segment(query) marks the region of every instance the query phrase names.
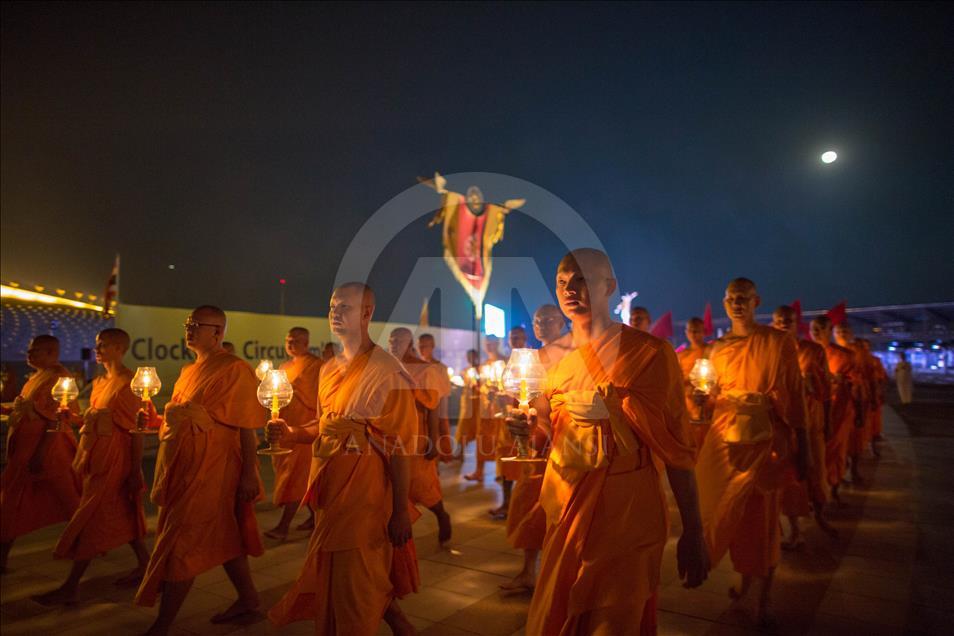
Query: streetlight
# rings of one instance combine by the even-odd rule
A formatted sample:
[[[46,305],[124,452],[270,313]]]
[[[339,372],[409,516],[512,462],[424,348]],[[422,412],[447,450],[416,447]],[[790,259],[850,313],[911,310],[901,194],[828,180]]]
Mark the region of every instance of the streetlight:
[[[822,153],[821,157],[821,161],[826,164],[830,164],[836,161],[838,157],[837,153],[833,150],[829,150]]]

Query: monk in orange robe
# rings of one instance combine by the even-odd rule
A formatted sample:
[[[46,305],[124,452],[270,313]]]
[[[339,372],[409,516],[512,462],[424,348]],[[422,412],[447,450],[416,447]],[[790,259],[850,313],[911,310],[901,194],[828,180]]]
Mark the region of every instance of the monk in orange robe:
[[[486,365],[501,358],[498,352],[494,359],[490,360],[484,365],[480,365],[478,352],[469,349],[467,356],[469,366],[462,375],[465,383],[461,398],[461,406],[457,430],[455,436],[459,446],[459,453],[462,460],[467,445],[471,440],[475,441],[475,471],[462,476],[466,481],[483,482],[485,462],[495,460],[496,444],[496,424],[493,418],[490,388],[485,379],[481,377],[481,371],[486,369]],[[487,336],[492,343],[485,348],[496,351],[498,345],[496,336]]]
[[[368,329],[374,309],[374,293],[362,283],[347,283],[336,288],[331,296],[329,318],[332,332],[342,341],[343,354],[326,363],[321,369],[317,413],[318,436],[313,440],[313,463],[305,500],[316,512],[316,521],[299,578],[268,615],[278,627],[299,620],[314,620],[317,635],[374,635],[384,617],[396,634],[413,634],[413,628],[394,603],[395,587],[391,580],[396,558],[411,538],[411,518],[408,499],[409,468],[418,422],[411,378],[399,361],[371,341]],[[290,429],[280,421],[269,424],[269,439],[305,440],[311,429]],[[416,556],[404,554],[404,558],[416,565]]]
[[[436,342],[433,334],[425,333],[418,336],[418,351],[422,360],[435,365],[442,370],[447,378],[446,388],[447,394],[442,397],[435,414],[437,416],[439,436],[437,445],[438,451],[438,462],[451,462],[454,457],[454,440],[450,433],[450,422],[448,416],[448,400],[451,390],[450,378],[451,374],[448,367],[435,357]]]
[[[548,522],[539,576],[531,603],[526,632],[533,635],[653,633],[655,621],[654,599],[660,576],[661,560],[668,533],[667,508],[659,473],[666,467],[685,530],[677,546],[678,570],[691,588],[702,584],[708,570],[693,473],[694,451],[685,408],[680,369],[672,348],[656,337],[612,321],[608,303],[617,286],[607,255],[595,249],[576,249],[561,260],[556,274],[556,294],[565,317],[571,320],[574,348],[550,370],[545,395],[534,401],[537,414],[513,416],[511,430],[514,435],[527,435],[536,423],[532,445],[538,449],[547,436],[553,439],[540,497]]]
[[[73,566],[67,579],[59,588],[33,598],[44,605],[76,603],[79,599],[78,584],[93,558],[124,544],[130,544],[139,564],[132,572],[116,581],[119,586],[139,585],[150,556],[143,542],[146,530],[142,496],[145,489],[141,465],[143,443],[142,436],[129,434],[130,429],[136,426],[136,414],[142,404],[129,387],[134,373],[123,365],[122,360],[130,345],[130,336],[124,330],[109,328],[97,334],[95,350],[96,362],[104,366],[106,373],[94,380],[89,408],[83,416],[79,447],[72,466],[83,482],[80,504],[61,536],[54,550],[54,557],[73,559]]]
[[[522,570],[510,581],[499,586],[506,594],[532,592],[536,583],[536,562],[546,534],[546,513],[538,501],[543,481],[544,466],[524,465],[519,477],[514,485],[507,520],[507,539],[513,548],[523,550],[524,556]],[[540,307],[534,314],[533,323],[534,335],[543,345],[538,352],[539,358],[546,369],[551,369],[569,352],[572,345],[572,336],[565,330],[565,319],[558,306],[548,304]]]
[[[519,464],[501,461],[506,457],[513,457],[516,453],[515,443],[510,433],[503,415],[509,405],[516,405],[516,401],[510,396],[505,395],[500,392],[500,387],[492,387],[488,395],[495,426],[495,439],[496,479],[501,485],[503,498],[501,505],[488,511],[491,517],[497,520],[506,520],[508,515],[514,482],[521,477],[523,469]],[[527,335],[525,329],[521,326],[513,326],[508,334],[508,343],[511,351],[527,347]]]
[[[793,307],[782,305],[773,312],[773,327],[795,338],[800,371],[802,375],[805,401],[806,427],[811,465],[805,481],[799,481],[794,470],[786,471],[782,494],[781,511],[789,520],[791,534],[781,547],[788,549],[797,549],[805,543],[801,536],[798,518],[808,516],[814,512],[814,518],[821,529],[833,537],[837,537],[837,532],[823,516],[824,507],[828,500],[828,493],[825,456],[825,433],[829,407],[831,382],[825,351],[821,345],[798,337],[797,313]]]
[[[689,378],[691,372],[697,360],[708,356],[708,346],[705,340],[705,333],[704,322],[699,317],[692,317],[686,323],[685,334],[690,346],[681,351],[677,352],[677,358],[683,374],[688,413],[699,415],[691,420],[696,447],[701,448],[708,426],[707,419],[698,412],[700,407],[693,402],[692,397],[693,388]]]
[[[729,592],[739,602],[747,599],[753,581],[762,583],[754,619],[763,626],[774,622],[770,609],[770,592],[774,572],[780,558],[779,508],[783,473],[794,463],[800,480],[807,478],[808,460],[803,389],[795,342],[789,335],[755,322],[755,312],[760,300],[755,284],[750,279],[736,278],[727,285],[723,304],[731,323],[730,333],[712,344],[710,359],[718,377],[718,390],[709,398],[713,409],[712,424],[699,453],[697,468],[701,511],[710,558],[715,565],[728,552],[742,579],[741,586]]]
[[[264,414],[256,396],[258,383],[248,363],[224,351],[221,345],[228,324],[223,310],[209,305],[197,307],[185,321],[186,346],[196,355],[196,361],[183,367],[164,412],[151,499],[159,506],[156,540],[136,601],[139,605],[152,606],[162,588],[159,615],[147,634],[167,634],[197,575],[222,564],[239,597],[227,610],[212,617],[213,624],[230,621],[259,609],[259,597],[250,575],[248,557],[265,553],[254,512],[254,502],[263,496],[256,451],[257,439],[255,432]]]
[[[7,444],[7,464],[0,478],[0,573],[5,573],[9,553],[15,538],[47,526],[69,520],[78,507],[80,499],[80,483],[72,468],[77,442],[71,431],[46,433],[50,423],[68,421],[71,413],[79,412],[75,402],[64,410],[50,394],[58,378],[72,374],[59,363],[59,341],[49,334],[32,338],[27,351],[27,363],[34,371],[11,406],[4,405],[3,412],[10,414]]]
[[[310,333],[305,327],[293,327],[285,337],[285,349],[290,358],[279,367],[286,372],[294,391],[292,402],[281,410],[281,418],[291,427],[305,426],[314,421],[320,368],[323,360],[309,352]],[[264,533],[267,537],[284,541],[287,537],[292,519],[299,508],[307,486],[311,459],[311,445],[307,443],[291,443],[284,447],[292,450],[291,454],[271,456],[275,477],[273,504],[283,507],[283,514],[277,526]],[[313,513],[309,511],[311,517],[295,529],[309,531],[314,528]]]
[[[854,394],[856,390],[854,386],[859,380],[852,351],[832,342],[832,321],[826,316],[819,316],[812,320],[810,327],[810,334],[813,341],[824,347],[831,380],[829,416],[827,420],[825,458],[827,482],[830,489],[830,496],[836,503],[841,504],[839,489],[847,464],[849,441],[852,429],[855,425],[856,413]]]
[[[640,331],[649,332],[651,328],[652,324],[651,314],[647,308],[639,306],[630,307],[629,320],[629,326]]]
[[[875,372],[870,361],[870,356],[861,342],[856,339],[850,326],[846,321],[835,326],[834,331],[835,341],[852,353],[856,377],[853,383],[853,397],[855,404],[855,424],[850,430],[848,445],[848,462],[852,485],[861,486],[864,482],[860,474],[860,461],[870,438],[870,415],[872,396],[872,388],[875,382]]]
[[[871,407],[869,411],[870,420],[869,429],[872,452],[876,457],[880,457],[880,452],[876,444],[883,439],[883,417],[882,412],[885,399],[885,390],[888,380],[887,372],[880,358],[871,353],[871,342],[866,339],[858,339],[862,344],[869,358],[870,365],[873,370],[873,381],[871,389]]]
[[[413,334],[408,328],[395,328],[389,336],[389,352],[402,363],[410,375],[414,384],[413,390],[417,415],[417,428],[413,453],[410,458],[410,474],[409,497],[412,504],[424,506],[434,514],[438,523],[438,538],[440,546],[450,540],[452,532],[451,518],[444,508],[437,466],[438,446],[440,431],[436,412],[441,400],[450,393],[450,383],[446,371],[436,364],[428,363],[416,356],[413,347]]]

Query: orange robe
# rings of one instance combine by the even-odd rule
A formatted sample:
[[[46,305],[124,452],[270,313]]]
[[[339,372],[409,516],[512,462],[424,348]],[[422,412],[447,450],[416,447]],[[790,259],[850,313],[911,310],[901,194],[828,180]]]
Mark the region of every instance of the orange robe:
[[[294,391],[293,401],[281,410],[280,415],[291,428],[302,428],[315,420],[319,375],[322,359],[310,354],[284,362],[279,368],[286,371]],[[272,455],[272,461],[275,477],[273,504],[278,505],[301,502],[307,488],[311,457],[311,444],[292,443],[283,443],[283,447],[292,449],[293,453],[286,455]]]
[[[51,390],[59,377],[72,375],[67,369],[58,364],[53,367],[35,372],[24,385],[8,422],[7,464],[0,478],[0,542],[9,542],[20,536],[49,525],[69,520],[78,507],[80,498],[80,482],[72,467],[77,445],[75,437],[72,432],[46,434],[47,420],[56,420],[59,404],[51,397]],[[28,463],[45,435],[51,436],[40,472],[36,474],[29,472]],[[71,407],[75,413],[78,409],[74,402]]]
[[[789,334],[758,324],[747,337],[726,336],[713,343],[710,359],[718,375],[720,389],[716,399],[711,427],[700,450],[696,470],[703,528],[713,567],[729,552],[735,569],[742,574],[765,577],[780,559],[779,513],[780,491],[784,472],[791,462],[795,438],[794,429],[806,426],[802,382],[794,339]],[[746,421],[743,417],[736,418],[744,395],[748,399],[767,399],[767,410],[772,421],[771,433],[766,440],[743,444],[730,443],[737,430],[736,423]]]
[[[271,621],[280,626],[299,620],[315,620],[316,634],[372,635],[377,631],[385,610],[395,593],[391,577],[393,555],[405,552],[393,549],[386,532],[393,505],[388,455],[411,453],[418,424],[411,379],[399,361],[376,345],[347,364],[341,357],[328,361],[321,369],[318,402],[319,434],[314,443],[310,483],[304,499],[315,511],[315,526],[299,577],[282,599],[268,612]]]
[[[876,371],[871,361],[872,357],[861,342],[853,341],[848,348],[852,351],[857,377],[854,387],[856,408],[861,410],[860,416],[856,415],[856,423],[851,429],[848,452],[850,456],[859,456],[863,454],[870,441],[873,404],[876,382]]]
[[[803,379],[806,413],[806,432],[811,460],[811,469],[806,482],[798,482],[797,471],[792,467],[787,473],[782,495],[782,512],[787,516],[808,516],[811,512],[811,501],[825,503],[828,499],[825,454],[825,411],[830,399],[831,382],[824,347],[808,340],[797,339],[797,351],[799,366]]]
[[[825,460],[828,486],[835,486],[840,483],[846,469],[850,435],[855,424],[855,405],[853,397],[853,384],[859,380],[852,352],[834,343],[828,343],[825,348],[831,379],[830,430],[826,441]]]
[[[488,395],[481,382],[475,379],[478,372],[478,368],[468,368],[462,376],[465,382],[461,395],[460,410],[455,438],[458,444],[465,447],[471,440],[476,441],[476,457],[478,462],[492,460],[496,457],[496,423],[492,416]]]
[[[124,484],[132,469],[141,472],[141,466],[132,466],[132,435],[128,432],[136,426],[136,415],[143,402],[131,392],[130,383],[134,374],[128,369],[111,377],[99,376],[93,382],[89,408],[84,415],[84,423],[81,429],[79,447],[72,466],[82,481],[82,493],[79,506],[60,538],[54,550],[54,557],[86,561],[146,535],[146,522],[142,502],[143,490],[129,493]]]
[[[707,348],[701,349],[692,348],[690,347],[676,353],[683,377],[686,395],[686,404],[687,410],[690,414],[694,414],[700,409],[691,399],[693,388],[689,380],[689,376],[697,360],[702,359],[706,353]],[[709,426],[701,417],[699,423],[693,422],[693,435],[696,447],[701,448],[703,442]]]
[[[450,394],[450,383],[443,365],[428,363],[410,353],[404,356],[402,362],[414,382],[414,395],[417,414],[417,427],[414,452],[411,458],[409,497],[413,504],[431,508],[442,500],[442,496],[436,459],[429,459],[425,457],[430,442],[428,433],[429,419],[437,416],[436,410],[439,406],[441,399]]]
[[[882,413],[884,401],[884,388],[888,380],[887,372],[880,358],[869,353],[872,368],[874,372],[874,381],[872,389],[872,407],[870,411],[870,434],[872,438],[881,438],[883,430],[883,418]]]
[[[439,455],[438,460],[442,462],[448,462],[452,460],[454,455],[453,440],[450,434],[450,422],[448,418],[448,399],[452,390],[448,373],[448,367],[434,357],[430,362],[438,367],[444,374],[447,379],[446,386],[447,394],[442,397],[438,406],[437,413],[439,425],[439,434],[438,449]]]
[[[255,396],[258,383],[250,365],[221,349],[205,360],[184,366],[177,380],[160,429],[154,481],[151,498],[159,507],[156,540],[145,575],[136,597],[137,604],[153,606],[162,581],[184,581],[242,555],[260,556],[265,551],[254,513],[254,503],[237,501],[237,491],[243,467],[240,430],[262,427],[267,415]],[[258,476],[258,461],[253,468]]]
[[[526,633],[538,635],[598,633],[629,633],[654,620],[653,598],[660,579],[660,566],[668,531],[667,506],[659,475],[665,465],[686,469],[693,468],[695,454],[685,406],[681,373],[672,348],[659,339],[624,325],[616,325],[600,338],[568,353],[550,372],[546,397],[550,400],[553,440],[540,497],[549,525],[543,548],[540,574],[529,612]],[[588,470],[581,468],[580,458],[593,456],[571,452],[581,446],[571,440],[589,435],[605,441],[605,462]],[[582,405],[595,402],[604,406],[580,410]]]

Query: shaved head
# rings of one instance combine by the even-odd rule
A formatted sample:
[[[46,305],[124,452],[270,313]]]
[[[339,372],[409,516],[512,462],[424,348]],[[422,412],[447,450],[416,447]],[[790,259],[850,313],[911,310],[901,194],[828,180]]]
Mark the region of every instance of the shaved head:
[[[772,326],[777,329],[791,334],[796,337],[798,336],[797,314],[793,307],[786,305],[781,305],[774,310],[773,315],[773,321]]]
[[[789,320],[794,320],[796,317],[796,313],[793,307],[786,305],[781,305],[774,310],[773,315],[782,318]]]
[[[816,317],[812,320],[812,324],[816,324],[825,329],[830,329],[832,325],[831,319],[828,316],[822,315]]]
[[[629,326],[642,331],[648,332],[651,327],[651,314],[647,308],[640,306],[634,306],[636,307],[631,307],[629,317]]]
[[[226,313],[219,307],[210,305],[202,305],[193,310],[192,315],[196,321],[218,324],[223,328],[223,333],[227,323]]]
[[[535,337],[544,344],[548,344],[561,336],[565,325],[565,319],[559,307],[551,304],[546,304],[541,306],[534,312],[533,321],[533,329]]]
[[[696,348],[701,348],[705,346],[705,324],[703,320],[697,317],[692,317],[686,322],[685,334],[691,345]]]
[[[127,332],[118,328],[108,328],[99,332],[97,338],[119,345],[124,353],[129,349],[131,342],[131,338]]]
[[[58,363],[60,349],[59,340],[55,337],[51,335],[40,335],[35,337],[30,341],[27,352],[27,361],[28,365],[37,370],[48,368],[54,366]]]
[[[288,335],[295,337],[302,336],[306,338],[310,338],[310,333],[307,328],[295,326],[288,330]]]
[[[374,308],[376,305],[376,300],[374,291],[369,285],[359,282],[347,282],[335,288],[332,294],[339,293],[360,293],[362,296],[362,306]]]
[[[37,335],[31,341],[30,346],[33,347],[48,349],[54,349],[58,351],[60,344],[57,337],[50,335]]]
[[[691,317],[687,322],[687,327],[691,326],[695,328],[695,327],[704,328],[704,322],[701,318],[697,317]]]
[[[558,265],[557,272],[574,271],[581,271],[586,278],[597,277],[615,278],[608,255],[603,251],[592,248],[580,248],[570,252],[563,257]]]
[[[411,351],[413,347],[413,334],[408,328],[398,327],[391,331],[388,342],[389,352],[399,359],[403,358],[407,353]]]
[[[757,294],[756,284],[750,279],[743,277],[739,277],[732,280],[727,285],[726,290],[727,294],[729,291],[747,293]]]

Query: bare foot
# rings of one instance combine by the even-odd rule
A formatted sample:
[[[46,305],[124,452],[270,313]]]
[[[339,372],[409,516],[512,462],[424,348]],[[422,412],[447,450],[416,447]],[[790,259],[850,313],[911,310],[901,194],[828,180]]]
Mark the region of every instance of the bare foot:
[[[284,542],[287,538],[288,532],[288,527],[277,526],[272,529],[265,532],[264,535],[269,538]]]
[[[253,602],[247,602],[240,599],[232,604],[229,608],[222,612],[213,616],[210,620],[211,623],[216,624],[230,622],[258,611],[260,605],[257,599]]]
[[[532,574],[526,572],[522,572],[506,583],[500,584],[498,587],[502,590],[521,590],[532,591],[535,585],[535,579]]]
[[[468,481],[482,482],[484,477],[482,473],[475,472],[468,474],[464,475],[463,478]]]
[[[438,537],[439,543],[442,546],[451,540],[452,530],[451,519],[448,513],[445,512],[437,518],[439,529]]]
[[[138,586],[142,579],[145,573],[146,566],[143,565],[136,568],[126,575],[113,582],[115,586],[126,588]]]
[[[79,599],[78,589],[68,589],[61,587],[46,593],[34,596],[31,599],[44,606],[67,605],[71,605],[77,603]]]
[[[393,599],[385,611],[384,619],[387,624],[395,636],[413,636],[417,632],[406,616]]]
[[[313,518],[310,518],[298,525],[295,529],[297,531],[309,531],[313,530],[315,526]]]

